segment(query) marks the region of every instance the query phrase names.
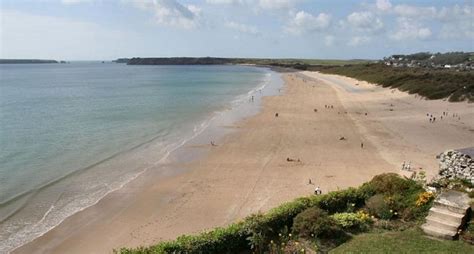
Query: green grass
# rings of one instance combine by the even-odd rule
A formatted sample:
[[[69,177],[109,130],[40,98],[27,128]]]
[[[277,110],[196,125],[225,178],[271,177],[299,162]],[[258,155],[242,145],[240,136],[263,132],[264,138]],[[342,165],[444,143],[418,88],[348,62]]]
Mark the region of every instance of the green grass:
[[[426,237],[420,229],[409,229],[404,231],[380,233],[367,233],[354,236],[351,240],[330,251],[331,254],[348,253],[430,253],[474,253],[474,246],[468,244],[461,241],[437,240]]]

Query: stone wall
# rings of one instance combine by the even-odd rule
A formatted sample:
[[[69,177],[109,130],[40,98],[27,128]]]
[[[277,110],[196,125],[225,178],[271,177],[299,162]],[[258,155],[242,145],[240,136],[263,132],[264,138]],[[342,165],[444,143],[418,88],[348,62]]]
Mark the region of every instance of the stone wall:
[[[438,178],[443,178],[452,179],[456,178],[463,179],[467,180],[474,184],[474,159],[468,155],[458,151],[450,150],[442,153],[438,156],[440,168]]]

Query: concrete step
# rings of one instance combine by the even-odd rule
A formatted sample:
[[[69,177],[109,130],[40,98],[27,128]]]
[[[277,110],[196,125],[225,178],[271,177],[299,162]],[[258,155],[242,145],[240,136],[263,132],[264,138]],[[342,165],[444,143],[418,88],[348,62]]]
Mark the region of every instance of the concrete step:
[[[447,190],[442,193],[435,199],[434,204],[433,206],[442,208],[446,208],[448,211],[456,213],[465,214],[466,214],[467,209],[470,207],[469,203],[470,199],[466,193],[451,190]]]
[[[439,208],[444,209],[452,213],[462,214],[466,214],[466,212],[468,208],[460,207],[452,205],[452,204],[435,201],[433,205],[433,207],[435,207]]]
[[[443,220],[447,221],[451,223],[456,223],[460,226],[465,215],[453,212],[450,212],[449,210],[439,207],[435,207],[434,205],[429,211],[428,217],[426,218],[434,218],[438,220]]]
[[[447,230],[438,228],[429,224],[430,223],[427,223],[421,226],[421,227],[424,232],[429,235],[444,239],[451,240],[453,240],[457,234],[457,231]]]
[[[428,224],[438,228],[441,229],[458,232],[457,231],[460,225],[460,223],[455,223],[440,219],[431,217],[428,216],[426,219],[426,224]]]
[[[422,228],[425,233],[433,236],[445,239],[452,239],[457,236],[458,229],[465,223],[464,218],[466,213],[469,208],[469,203],[470,199],[466,193],[450,190],[446,190],[439,195],[435,200],[433,206],[430,210],[426,219],[426,223],[422,225]]]

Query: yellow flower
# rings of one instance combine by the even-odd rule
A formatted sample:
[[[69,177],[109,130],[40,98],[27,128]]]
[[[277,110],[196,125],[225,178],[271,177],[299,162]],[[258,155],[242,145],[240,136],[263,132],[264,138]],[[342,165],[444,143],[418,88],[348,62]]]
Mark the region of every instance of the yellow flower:
[[[416,203],[417,206],[421,206],[427,203],[432,199],[434,198],[434,194],[431,192],[424,192],[419,195],[417,200]]]

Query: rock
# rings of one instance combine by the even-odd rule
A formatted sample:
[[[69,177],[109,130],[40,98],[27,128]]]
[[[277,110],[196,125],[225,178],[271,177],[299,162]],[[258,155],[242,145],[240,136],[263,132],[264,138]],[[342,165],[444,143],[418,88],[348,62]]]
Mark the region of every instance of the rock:
[[[449,150],[445,152],[438,155],[437,158],[439,158],[439,170],[438,177],[435,178],[439,180],[443,178],[450,179],[456,179],[454,178],[464,179],[474,183],[474,160],[469,155],[461,153],[461,152],[453,150]]]

